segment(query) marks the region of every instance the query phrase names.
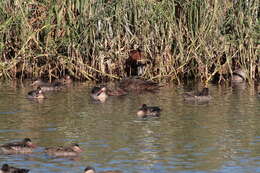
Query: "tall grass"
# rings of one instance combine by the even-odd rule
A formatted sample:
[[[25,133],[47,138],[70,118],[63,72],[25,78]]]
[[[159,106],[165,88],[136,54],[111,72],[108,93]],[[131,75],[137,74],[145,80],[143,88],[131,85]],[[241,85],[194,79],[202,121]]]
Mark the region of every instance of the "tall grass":
[[[37,1],[31,0],[0,0],[0,52],[1,56],[0,69],[0,78],[21,78],[46,77],[50,79],[69,74],[78,79],[103,81],[117,79],[127,76],[124,67],[130,51],[136,45],[143,51],[146,58],[151,62],[145,67],[144,78],[159,81],[174,81],[180,83],[186,80],[194,79],[206,82],[217,79],[218,82],[223,81],[236,68],[242,68],[246,70],[249,82],[259,77],[259,7],[259,0],[215,0],[211,1],[203,0],[126,0],[122,1],[110,0],[41,0]]]

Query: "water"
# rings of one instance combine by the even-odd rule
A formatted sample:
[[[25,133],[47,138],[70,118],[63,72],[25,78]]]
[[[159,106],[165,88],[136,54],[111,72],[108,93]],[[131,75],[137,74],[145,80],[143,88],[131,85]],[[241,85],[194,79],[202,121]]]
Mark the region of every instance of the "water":
[[[253,88],[237,89],[230,87],[209,86],[213,98],[212,102],[201,104],[184,102],[181,95],[184,91],[183,87],[170,86],[163,88],[157,93],[134,93],[120,97],[112,97],[103,104],[93,102],[89,95],[90,90],[93,85],[87,83],[75,85],[59,92],[49,92],[46,99],[41,102],[32,101],[25,98],[27,92],[31,89],[27,82],[23,85],[15,83],[7,82],[0,85],[0,144],[20,140],[26,137],[31,138],[33,142],[39,146],[33,154],[21,155],[0,155],[0,164],[7,163],[13,166],[30,169],[32,173],[82,173],[87,164],[95,167],[97,171],[112,170],[116,169],[128,173],[170,173],[174,172],[181,173],[228,173],[232,172],[241,173],[251,173],[260,172],[260,99]],[[85,150],[78,158],[59,158],[51,157],[43,153],[44,147],[67,145],[71,143],[77,143]],[[160,106],[163,110],[160,119],[138,119],[135,115],[137,110],[143,103]]]

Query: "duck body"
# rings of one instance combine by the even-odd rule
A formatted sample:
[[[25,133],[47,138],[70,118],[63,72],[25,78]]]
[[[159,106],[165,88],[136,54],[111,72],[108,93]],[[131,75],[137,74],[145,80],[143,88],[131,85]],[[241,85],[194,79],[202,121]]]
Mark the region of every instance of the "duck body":
[[[138,91],[142,90],[151,91],[159,89],[161,86],[160,87],[157,83],[150,81],[146,81],[136,78],[128,78],[121,80],[119,83],[119,88],[120,88],[126,91]]]
[[[3,164],[1,169],[0,172],[1,173],[27,173],[31,170],[27,169],[23,169],[10,166],[7,164]]]
[[[238,69],[234,71],[232,75],[231,82],[234,83],[241,83],[246,81],[246,75],[245,71],[241,69]]]
[[[149,107],[145,104],[143,104],[141,108],[137,111],[137,116],[141,118],[154,117],[159,117],[160,115],[161,110],[160,108],[155,106],[153,107]]]
[[[6,154],[17,154],[22,153],[27,154],[25,153],[30,153],[32,152],[35,147],[36,149],[36,145],[33,144],[29,138],[24,138],[26,139],[22,139],[24,140],[20,142],[16,142],[4,144],[0,146],[0,149],[1,153]]]
[[[120,88],[116,88],[114,89],[108,89],[108,90],[107,92],[108,96],[123,96],[128,94],[128,92]]]
[[[94,100],[102,102],[105,102],[108,97],[107,90],[108,89],[104,86],[99,86],[101,87],[96,86],[92,88],[91,92],[91,96]]]
[[[189,92],[184,93],[183,96],[185,101],[209,101],[213,98],[209,95],[209,89],[207,88],[203,88],[201,92],[197,93]]]
[[[42,99],[46,97],[43,95],[43,92],[41,87],[40,87],[36,88],[38,89],[28,92],[27,97],[27,98],[32,99]]]
[[[65,147],[54,147],[46,148],[45,151],[47,154],[52,156],[59,157],[71,157],[78,156],[80,152],[84,151],[78,146],[80,145],[76,144],[72,144],[71,146]]]
[[[84,173],[122,173],[122,171],[118,170],[105,171],[97,172],[96,172],[95,168],[91,167],[92,166],[87,166],[84,171]]]
[[[44,91],[53,91],[62,89],[64,86],[64,84],[63,83],[59,81],[55,81],[52,83],[45,82],[40,79],[39,79],[35,81],[30,85],[34,86],[39,87],[43,90],[42,91],[46,92]]]

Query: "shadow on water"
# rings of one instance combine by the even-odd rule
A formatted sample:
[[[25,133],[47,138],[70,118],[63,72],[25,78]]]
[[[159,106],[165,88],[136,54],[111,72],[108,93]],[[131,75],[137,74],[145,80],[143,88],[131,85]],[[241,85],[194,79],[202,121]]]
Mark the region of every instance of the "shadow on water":
[[[26,93],[31,89],[28,85],[22,86],[14,86],[9,83],[3,83],[0,87],[0,135],[0,144],[19,140],[25,137],[29,137],[39,146],[32,155],[0,155],[0,163],[8,163],[18,167],[30,168],[32,172],[68,172],[82,173],[86,165],[91,165],[98,170],[119,169],[127,173],[138,172],[146,173],[155,172],[247,172],[259,172],[260,140],[260,128],[259,124],[260,106],[260,99],[257,95],[257,91],[247,86],[238,87],[234,86],[210,86],[210,92],[213,99],[207,103],[189,102],[184,102],[181,94],[188,89],[174,86],[162,88],[158,93],[132,93],[128,95],[119,97],[111,97],[103,104],[95,102],[90,98],[89,94],[92,85],[84,84],[77,84],[58,92],[50,92],[46,94],[47,99],[39,101],[25,99]],[[68,145],[72,143],[78,143],[85,151],[76,158],[59,158],[51,157],[43,153],[44,147]],[[137,110],[144,102],[148,105],[160,106],[163,110],[160,118],[142,119],[136,117]]]

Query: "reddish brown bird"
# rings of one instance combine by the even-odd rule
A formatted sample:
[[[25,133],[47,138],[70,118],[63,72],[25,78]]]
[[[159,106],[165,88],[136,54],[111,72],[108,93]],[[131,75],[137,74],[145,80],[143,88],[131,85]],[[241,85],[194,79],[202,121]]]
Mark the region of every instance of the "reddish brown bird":
[[[144,53],[139,49],[134,50],[130,51],[128,59],[126,61],[125,70],[127,74],[127,76],[138,76],[142,75],[144,70],[144,66],[146,65],[147,61],[145,57],[144,58]]]

